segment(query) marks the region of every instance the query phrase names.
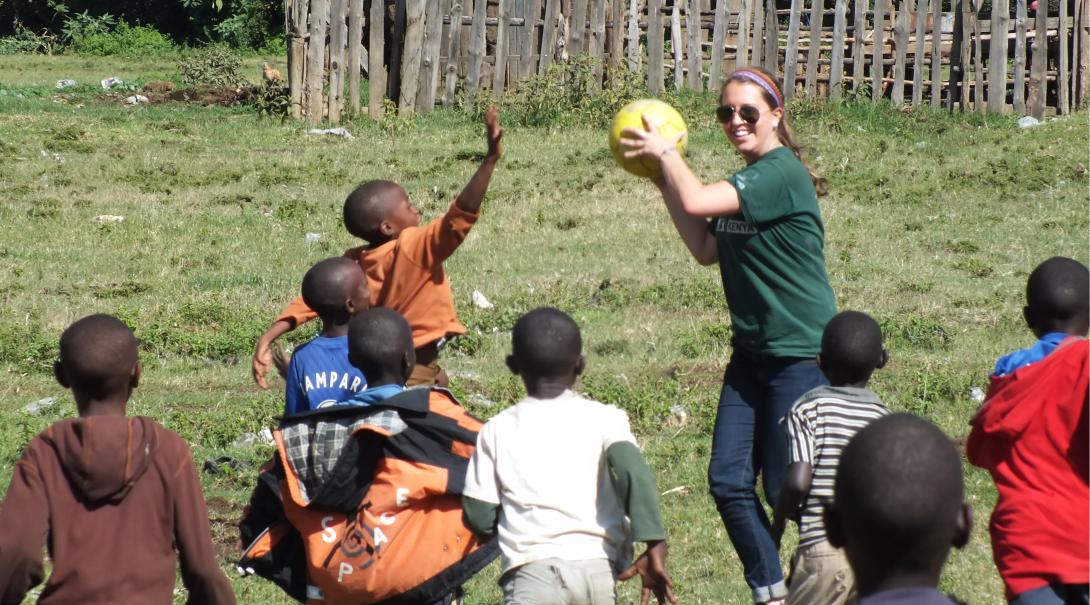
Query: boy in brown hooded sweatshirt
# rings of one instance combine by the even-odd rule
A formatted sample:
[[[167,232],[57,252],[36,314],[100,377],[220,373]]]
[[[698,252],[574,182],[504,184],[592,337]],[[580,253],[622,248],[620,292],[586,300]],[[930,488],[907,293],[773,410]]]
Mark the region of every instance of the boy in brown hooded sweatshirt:
[[[93,314],[74,323],[61,335],[59,360],[53,370],[60,385],[72,389],[80,417],[56,422],[31,441],[14,469],[11,484],[0,507],[0,605],[20,604],[28,591],[43,580],[42,548],[48,544],[53,569],[39,599],[40,604],[172,603],[175,580],[176,545],[189,604],[235,604],[230,585],[217,565],[201,488],[187,444],[177,435],[145,417],[127,417],[124,409],[141,373],[134,334],[116,317]]]

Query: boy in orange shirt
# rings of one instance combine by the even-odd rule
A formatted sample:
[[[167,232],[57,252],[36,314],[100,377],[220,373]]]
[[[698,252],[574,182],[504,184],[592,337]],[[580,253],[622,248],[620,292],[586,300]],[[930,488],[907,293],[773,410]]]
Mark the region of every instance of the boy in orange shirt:
[[[344,225],[351,234],[366,241],[366,245],[347,250],[344,256],[358,262],[365,272],[371,291],[371,306],[395,309],[406,318],[412,329],[417,364],[407,384],[445,384],[446,378],[438,364],[439,343],[445,338],[466,333],[457,317],[449,282],[441,263],[459,247],[479,217],[480,207],[496,165],[502,154],[502,135],[497,108],[490,108],[486,114],[488,151],[481,165],[446,213],[424,226],[420,226],[420,212],[411,202],[405,189],[391,181],[379,180],[363,183],[348,196],[344,205]],[[257,343],[252,366],[254,379],[261,388],[267,388],[265,375],[272,360],[271,344],[282,335],[317,316],[299,296],[284,309]]]

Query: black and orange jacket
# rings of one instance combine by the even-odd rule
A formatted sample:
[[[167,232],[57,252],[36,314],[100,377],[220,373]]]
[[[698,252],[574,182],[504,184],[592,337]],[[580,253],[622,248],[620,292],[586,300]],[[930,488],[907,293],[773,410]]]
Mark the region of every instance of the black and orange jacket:
[[[240,527],[243,544],[249,544],[238,564],[240,570],[269,578],[300,602],[330,604],[419,603],[439,600],[493,560],[499,552],[496,540],[482,543],[463,523],[461,501],[466,468],[482,423],[464,410],[446,389],[415,388],[368,407],[340,406],[288,417],[274,433],[278,454],[263,468]]]

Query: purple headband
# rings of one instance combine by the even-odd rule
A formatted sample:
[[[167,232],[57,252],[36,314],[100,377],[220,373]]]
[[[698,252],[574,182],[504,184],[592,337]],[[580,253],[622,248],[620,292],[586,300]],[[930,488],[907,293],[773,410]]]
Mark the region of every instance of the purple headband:
[[[783,106],[783,99],[776,86],[768,77],[756,71],[745,69],[739,69],[732,74],[732,78],[737,76],[753,82],[759,85],[774,98],[777,104],[773,109]]]

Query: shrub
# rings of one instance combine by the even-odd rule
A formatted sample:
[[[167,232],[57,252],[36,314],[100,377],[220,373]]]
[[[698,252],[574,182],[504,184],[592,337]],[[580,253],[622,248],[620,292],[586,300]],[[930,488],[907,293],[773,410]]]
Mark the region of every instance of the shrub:
[[[156,55],[172,51],[174,47],[170,40],[153,28],[142,26],[131,26],[122,20],[112,31],[105,33],[93,33],[86,35],[79,35],[73,39],[69,48],[76,53],[100,56],[141,56]]]
[[[183,82],[189,85],[232,86],[240,84],[244,79],[241,74],[242,59],[237,53],[223,45],[212,45],[197,50],[184,58],[179,63],[179,69]]]
[[[20,22],[16,21],[13,27],[14,34],[0,38],[0,55],[25,54],[46,54],[50,55],[59,48],[59,42],[56,36],[46,30],[37,33],[23,26]]]

